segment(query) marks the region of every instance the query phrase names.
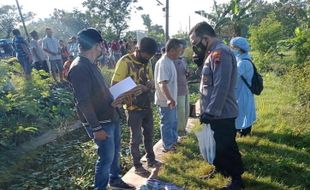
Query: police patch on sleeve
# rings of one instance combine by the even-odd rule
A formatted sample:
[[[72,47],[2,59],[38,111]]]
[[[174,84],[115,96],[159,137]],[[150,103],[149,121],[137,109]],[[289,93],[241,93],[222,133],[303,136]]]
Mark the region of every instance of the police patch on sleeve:
[[[220,64],[221,62],[220,63],[221,52],[219,51],[216,51],[212,52],[213,63],[214,62],[216,64]]]

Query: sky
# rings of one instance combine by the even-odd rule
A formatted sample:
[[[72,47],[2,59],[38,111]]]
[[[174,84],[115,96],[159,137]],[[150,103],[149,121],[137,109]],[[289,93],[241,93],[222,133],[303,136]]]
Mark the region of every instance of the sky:
[[[170,22],[169,31],[170,36],[179,32],[177,31],[185,31],[185,32],[189,30],[189,25],[192,26],[201,21],[205,20],[204,18],[194,13],[194,11],[199,10],[203,10],[210,11],[212,8],[212,0],[170,0],[169,4],[170,9],[169,24]],[[50,16],[55,8],[70,11],[74,8],[81,10],[83,10],[82,3],[85,0],[19,0],[20,7],[21,5],[24,11],[30,11],[35,13],[37,18],[46,18]],[[134,4],[137,6],[142,6],[144,10],[140,11],[132,11],[131,15],[131,19],[129,22],[129,30],[145,30],[141,16],[141,14],[149,14],[153,24],[157,24],[162,25],[165,29],[165,13],[162,9],[164,6],[158,4],[156,0],[138,0],[138,3]],[[0,5],[11,4],[16,4],[15,0],[0,0]],[[229,2],[229,0],[217,0],[218,3]],[[166,0],[158,0],[165,5]]]

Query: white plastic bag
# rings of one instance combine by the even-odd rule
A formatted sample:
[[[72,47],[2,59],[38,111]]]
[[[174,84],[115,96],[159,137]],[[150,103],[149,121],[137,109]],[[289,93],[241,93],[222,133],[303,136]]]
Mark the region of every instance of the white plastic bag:
[[[204,159],[208,161],[208,163],[213,164],[214,159],[215,157],[216,145],[214,137],[214,132],[211,128],[210,124],[202,124],[202,130],[195,133],[198,139],[200,152],[202,155]]]

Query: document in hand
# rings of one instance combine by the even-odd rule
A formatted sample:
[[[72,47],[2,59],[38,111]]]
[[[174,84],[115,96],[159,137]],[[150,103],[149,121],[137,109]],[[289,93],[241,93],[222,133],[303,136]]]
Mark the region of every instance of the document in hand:
[[[123,80],[119,82],[111,87],[110,86],[110,91],[113,96],[114,100],[121,95],[131,90],[137,86],[134,81],[133,81],[131,77],[128,77]]]

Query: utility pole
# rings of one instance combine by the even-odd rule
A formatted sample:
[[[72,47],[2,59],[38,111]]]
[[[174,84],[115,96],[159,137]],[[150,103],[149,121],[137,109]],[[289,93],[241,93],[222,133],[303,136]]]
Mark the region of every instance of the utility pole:
[[[24,30],[27,37],[28,43],[30,40],[29,35],[26,27],[22,13],[20,8],[18,0],[16,0],[17,7],[20,15]]]
[[[165,10],[166,14],[166,33],[165,37],[166,43],[169,39],[169,0],[166,0],[166,6]]]

